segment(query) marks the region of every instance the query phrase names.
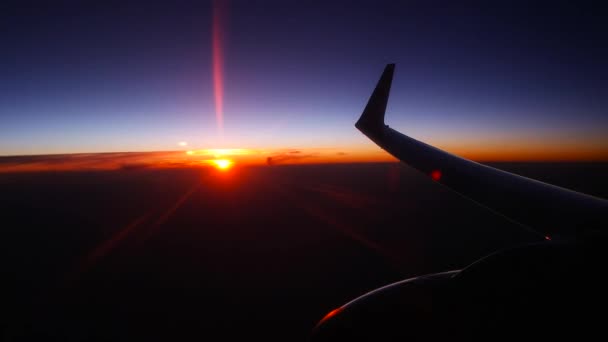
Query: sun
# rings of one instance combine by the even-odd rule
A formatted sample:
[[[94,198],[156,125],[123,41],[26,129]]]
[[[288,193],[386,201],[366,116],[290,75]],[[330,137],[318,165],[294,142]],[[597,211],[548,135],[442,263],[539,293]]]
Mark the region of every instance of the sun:
[[[224,171],[229,169],[232,167],[233,163],[231,160],[225,159],[216,159],[211,161],[214,166],[220,170]]]

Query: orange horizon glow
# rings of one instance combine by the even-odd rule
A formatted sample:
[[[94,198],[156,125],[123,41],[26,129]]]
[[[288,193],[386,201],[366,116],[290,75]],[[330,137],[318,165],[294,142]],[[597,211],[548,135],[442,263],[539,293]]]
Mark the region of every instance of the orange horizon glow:
[[[367,146],[332,148],[283,148],[249,149],[241,148],[219,149],[193,149],[186,151],[89,153],[0,157],[0,172],[59,171],[84,170],[127,170],[143,168],[218,167],[213,160],[231,160],[231,165],[250,166],[301,165],[312,164],[360,163],[397,162],[397,159],[371,144]],[[480,162],[608,162],[608,148],[599,147],[595,149],[587,147],[578,149],[574,147],[560,146],[549,148],[538,145],[525,147],[509,145],[499,146],[479,145],[483,147],[469,148],[465,146],[437,146],[451,153]]]

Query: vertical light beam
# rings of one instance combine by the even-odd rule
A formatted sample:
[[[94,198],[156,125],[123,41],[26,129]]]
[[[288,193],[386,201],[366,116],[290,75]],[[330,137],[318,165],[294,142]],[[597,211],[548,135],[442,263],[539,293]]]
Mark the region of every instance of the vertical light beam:
[[[213,4],[212,33],[212,49],[213,71],[213,79],[215,104],[216,120],[219,139],[221,144],[223,141],[224,134],[223,129],[223,62],[222,39],[221,28],[222,0],[215,0]]]

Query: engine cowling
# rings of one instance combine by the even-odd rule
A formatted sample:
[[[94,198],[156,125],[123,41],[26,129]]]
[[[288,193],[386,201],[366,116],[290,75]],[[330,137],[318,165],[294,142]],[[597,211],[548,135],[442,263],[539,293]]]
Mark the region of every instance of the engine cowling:
[[[422,276],[398,282],[370,292],[331,312],[314,328],[312,341],[346,340],[351,341],[371,341],[462,340],[481,339],[490,340],[529,337],[561,337],[565,334],[573,334],[579,337],[601,332],[601,315],[596,315],[607,305],[606,282],[598,271],[604,264],[606,254],[601,243],[593,242],[564,243],[552,241],[509,249],[492,254],[461,270]]]

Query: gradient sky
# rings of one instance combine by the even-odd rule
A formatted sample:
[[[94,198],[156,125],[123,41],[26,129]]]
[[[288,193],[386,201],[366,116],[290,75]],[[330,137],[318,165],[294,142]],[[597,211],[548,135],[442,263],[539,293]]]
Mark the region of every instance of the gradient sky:
[[[181,149],[177,142],[186,141],[189,148],[343,148],[351,151],[376,148],[353,127],[386,63],[398,64],[386,119],[389,125],[415,138],[476,159],[608,160],[608,12],[578,2],[517,5],[511,2],[474,6],[421,2],[409,5],[402,1],[233,1],[220,2],[149,1],[127,5],[120,1],[85,5],[83,1],[1,4],[0,37],[3,43],[0,61],[0,155],[130,151],[161,151]],[[214,98],[213,41],[214,12],[222,62],[224,138],[218,132]]]

